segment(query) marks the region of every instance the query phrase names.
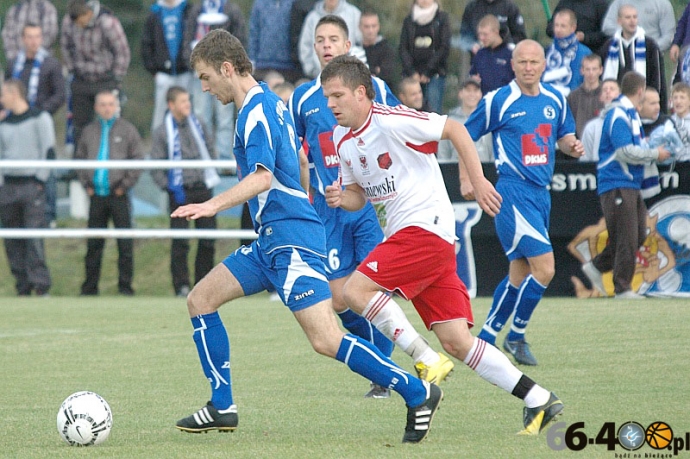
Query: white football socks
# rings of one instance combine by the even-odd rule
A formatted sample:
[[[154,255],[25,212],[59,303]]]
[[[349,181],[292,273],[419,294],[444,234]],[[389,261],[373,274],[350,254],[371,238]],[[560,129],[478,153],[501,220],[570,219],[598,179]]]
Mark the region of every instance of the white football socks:
[[[473,370],[482,378],[510,393],[511,394],[523,375],[523,373],[511,363],[507,356],[500,351],[494,346],[487,343],[479,338],[475,338],[473,345],[464,361]],[[524,398],[525,405],[531,408],[542,405],[548,402],[550,396],[550,392],[535,384],[529,391]]]

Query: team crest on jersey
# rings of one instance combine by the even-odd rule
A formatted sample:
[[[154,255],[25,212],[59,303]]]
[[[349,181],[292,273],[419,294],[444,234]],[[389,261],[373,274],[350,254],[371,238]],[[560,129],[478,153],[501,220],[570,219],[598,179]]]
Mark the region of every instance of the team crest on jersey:
[[[387,170],[392,166],[392,160],[388,151],[386,153],[379,155],[377,159],[378,164],[379,168]]]
[[[555,119],[556,117],[556,111],[553,106],[547,105],[548,106],[544,107],[543,113],[546,119],[551,120]]]
[[[366,156],[364,155],[360,155],[359,158],[360,162],[360,166],[363,175],[368,175],[371,173],[370,172]]]

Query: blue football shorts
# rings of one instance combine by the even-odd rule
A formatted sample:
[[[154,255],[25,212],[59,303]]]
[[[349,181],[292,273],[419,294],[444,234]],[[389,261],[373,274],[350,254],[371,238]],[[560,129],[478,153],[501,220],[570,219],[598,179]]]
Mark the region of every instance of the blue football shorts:
[[[372,205],[368,202],[361,211],[351,212],[341,209],[333,209],[328,207],[323,196],[317,193],[314,198],[314,207],[324,223],[326,234],[327,258],[325,262],[328,280],[338,279],[353,273],[357,267],[377,245],[383,241],[384,236],[377,217],[376,212]]]
[[[223,260],[223,264],[228,268],[242,286],[245,296],[271,289],[277,292],[286,306],[293,312],[301,310],[325,300],[331,298],[328,282],[322,257],[309,251],[293,247],[288,247],[277,249],[268,254],[264,253],[258,245],[256,240],[250,246],[242,246],[233,253]]]
[[[499,179],[496,188],[503,198],[500,212],[495,218],[495,226],[497,234],[506,255],[510,261],[517,259],[534,257],[553,251],[548,232],[551,203],[550,193],[547,189],[529,184],[523,181],[503,180]]]

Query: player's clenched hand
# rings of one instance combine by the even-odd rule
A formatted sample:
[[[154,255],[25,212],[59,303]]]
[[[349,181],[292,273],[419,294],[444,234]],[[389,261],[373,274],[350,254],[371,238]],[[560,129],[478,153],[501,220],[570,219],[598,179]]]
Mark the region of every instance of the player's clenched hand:
[[[330,185],[326,186],[325,193],[326,202],[329,207],[334,208],[340,207],[342,200],[342,188],[337,180]]]
[[[486,178],[482,178],[474,188],[474,192],[476,197],[476,201],[485,212],[492,217],[495,217],[500,211],[502,201],[502,197],[495,189],[491,183]]]
[[[583,156],[585,152],[583,143],[578,139],[577,139],[571,144],[570,149],[570,156],[577,158]]]
[[[188,220],[196,220],[203,217],[210,217],[214,216],[216,212],[213,206],[207,202],[204,203],[192,204],[181,206],[174,210],[171,214],[171,218],[185,218]]]
[[[463,180],[465,181],[461,181],[460,188],[461,193],[462,197],[466,200],[475,200],[474,188],[470,182],[468,181],[470,180]]]

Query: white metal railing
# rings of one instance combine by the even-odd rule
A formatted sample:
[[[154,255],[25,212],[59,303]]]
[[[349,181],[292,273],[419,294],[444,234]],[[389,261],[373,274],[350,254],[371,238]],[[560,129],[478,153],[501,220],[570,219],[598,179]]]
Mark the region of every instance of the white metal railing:
[[[96,229],[82,228],[66,229],[62,228],[50,229],[20,228],[22,229],[0,229],[0,238],[9,239],[49,238],[117,238],[188,239],[256,239],[258,235],[252,230],[223,230],[193,229],[186,230],[182,229],[177,230],[169,229],[120,229],[116,228],[108,229]]]
[[[236,168],[236,160],[181,160],[177,161],[165,160],[109,160],[105,161],[87,160],[57,160],[0,160],[0,170],[5,169],[22,169],[27,168],[50,169],[100,169],[104,168],[113,169],[175,169],[179,168],[188,169],[198,169],[210,167],[220,169],[231,169]]]
[[[37,229],[33,228],[7,229],[0,228],[0,239],[51,238],[103,238],[202,239],[255,239],[259,236],[252,230],[223,230],[191,229],[187,230],[159,229],[95,229],[85,228],[63,229]],[[175,168],[194,169],[199,169],[211,167],[219,169],[229,169],[236,170],[236,160],[230,160],[114,160],[103,161],[87,160],[57,160],[0,160],[0,172],[4,169],[70,169],[74,170],[85,169],[171,169]]]

